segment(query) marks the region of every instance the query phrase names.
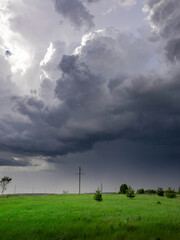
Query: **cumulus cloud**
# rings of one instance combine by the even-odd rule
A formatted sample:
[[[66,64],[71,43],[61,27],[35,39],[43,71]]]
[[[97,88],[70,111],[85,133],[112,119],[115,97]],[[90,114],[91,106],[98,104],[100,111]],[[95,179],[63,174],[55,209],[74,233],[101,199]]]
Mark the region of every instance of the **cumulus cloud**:
[[[89,30],[93,28],[94,26],[93,19],[93,15],[90,14],[81,0],[67,0],[69,1],[61,0],[52,0],[55,1],[55,7],[56,11],[66,18],[74,25],[76,29],[80,29],[83,25],[84,26]],[[90,0],[89,2],[95,2]]]
[[[149,43],[139,38],[122,33],[113,29],[108,29],[95,32],[85,36],[80,47],[78,47],[73,55],[64,55],[60,61],[59,68],[61,72],[61,76],[57,82],[55,90],[56,97],[60,100],[56,106],[48,106],[41,100],[31,97],[21,97],[14,99],[15,105],[13,109],[25,118],[20,121],[9,120],[7,123],[11,129],[16,129],[19,137],[8,136],[3,140],[6,145],[5,150],[28,154],[54,156],[59,155],[64,155],[71,152],[82,152],[93,147],[96,142],[105,141],[121,138],[136,141],[141,141],[159,144],[176,143],[175,132],[177,133],[180,129],[177,101],[179,101],[179,82],[178,84],[179,72],[177,66],[172,66],[162,75],[154,70],[154,73],[149,73],[148,61],[152,57],[149,51]]]

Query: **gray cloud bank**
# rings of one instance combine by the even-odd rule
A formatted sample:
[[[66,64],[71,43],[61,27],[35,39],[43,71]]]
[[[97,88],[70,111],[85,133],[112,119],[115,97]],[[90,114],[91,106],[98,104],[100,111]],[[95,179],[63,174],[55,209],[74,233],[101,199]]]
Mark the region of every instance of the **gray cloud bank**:
[[[83,25],[84,26],[89,30],[93,28],[94,26],[93,19],[93,15],[90,14],[81,0],[67,0],[69,1],[61,0],[53,0],[55,3],[55,7],[56,11],[66,18],[74,25],[76,29],[80,29]],[[98,2],[93,0],[92,0],[88,0],[89,3]]]
[[[41,99],[30,97],[13,97],[13,104],[14,117],[6,116],[1,120],[1,127],[13,129],[16,135],[12,135],[0,136],[4,146],[1,146],[1,150],[21,154],[43,155],[50,156],[65,155],[69,153],[82,152],[92,148],[96,142],[108,141],[116,139],[122,139],[141,142],[156,145],[161,145],[165,148],[173,146],[178,148],[179,144],[180,128],[180,108],[179,104],[180,98],[180,73],[179,62],[177,55],[179,52],[179,32],[176,27],[172,30],[171,34],[165,34],[165,30],[169,24],[169,19],[163,17],[172,2],[170,18],[173,23],[173,17],[180,22],[180,18],[174,5],[179,6],[179,1],[146,1],[150,11],[150,19],[151,23],[157,26],[159,30],[156,34],[160,35],[159,41],[162,42],[164,47],[161,54],[164,62],[160,63],[157,67],[150,71],[149,68],[151,60],[153,57],[149,47],[152,43],[143,39],[111,29],[94,32],[86,36],[86,41],[80,47],[76,49],[73,55],[64,55],[61,60],[58,66],[61,77],[57,80],[54,94],[59,103],[53,106],[46,105]],[[46,83],[51,80],[45,79]],[[66,1],[56,1],[60,3]],[[171,13],[175,10],[175,14]]]
[[[28,166],[29,166],[29,163],[25,161],[17,161],[12,158],[10,160],[9,156],[8,158],[0,158],[0,166],[12,166],[10,167],[17,166],[15,167],[19,166],[21,167]]]

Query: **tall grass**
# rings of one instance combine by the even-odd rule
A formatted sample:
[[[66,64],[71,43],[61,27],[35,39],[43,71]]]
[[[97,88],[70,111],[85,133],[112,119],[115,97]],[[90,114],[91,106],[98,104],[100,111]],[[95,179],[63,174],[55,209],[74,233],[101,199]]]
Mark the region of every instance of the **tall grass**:
[[[180,197],[173,199],[168,199],[164,197],[142,195],[138,195],[133,199],[129,199],[123,195],[103,195],[103,202],[98,202],[93,199],[93,195],[65,195],[22,197],[0,198],[0,240],[52,240],[89,239],[112,240],[116,239],[133,240],[180,240]],[[159,200],[162,204],[156,204]]]

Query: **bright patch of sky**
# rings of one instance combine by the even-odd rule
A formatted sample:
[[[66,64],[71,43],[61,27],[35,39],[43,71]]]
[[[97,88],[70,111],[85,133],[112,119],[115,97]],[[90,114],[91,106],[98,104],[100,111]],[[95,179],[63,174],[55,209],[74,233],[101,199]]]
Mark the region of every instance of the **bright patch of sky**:
[[[12,1],[1,1],[0,4],[0,10],[1,8],[0,15],[0,35],[2,43],[0,47],[1,51],[1,55],[3,51],[5,53],[5,57],[6,59],[9,63],[10,64],[12,73],[17,73],[18,71],[22,75],[26,72],[28,68],[31,64],[32,58],[30,53],[30,49],[28,47],[28,43],[24,40],[22,36],[16,32],[12,31],[10,25],[10,21],[13,17],[10,10],[9,11],[8,6],[14,1],[10,0]],[[16,1],[19,2],[21,1]]]

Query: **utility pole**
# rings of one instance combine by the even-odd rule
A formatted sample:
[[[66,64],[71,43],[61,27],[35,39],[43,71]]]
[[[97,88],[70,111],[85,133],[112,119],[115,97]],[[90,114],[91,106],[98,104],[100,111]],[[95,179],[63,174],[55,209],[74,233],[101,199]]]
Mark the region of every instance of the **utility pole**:
[[[80,195],[81,185],[81,167],[79,167],[79,193]]]
[[[101,185],[100,190],[102,194],[103,191],[103,184],[101,182]]]
[[[16,186],[15,184],[14,191],[14,196],[16,191]]]
[[[82,174],[82,169],[83,168],[79,167],[79,172],[75,174],[78,174],[79,176],[79,195],[81,192],[81,176],[83,173]]]

